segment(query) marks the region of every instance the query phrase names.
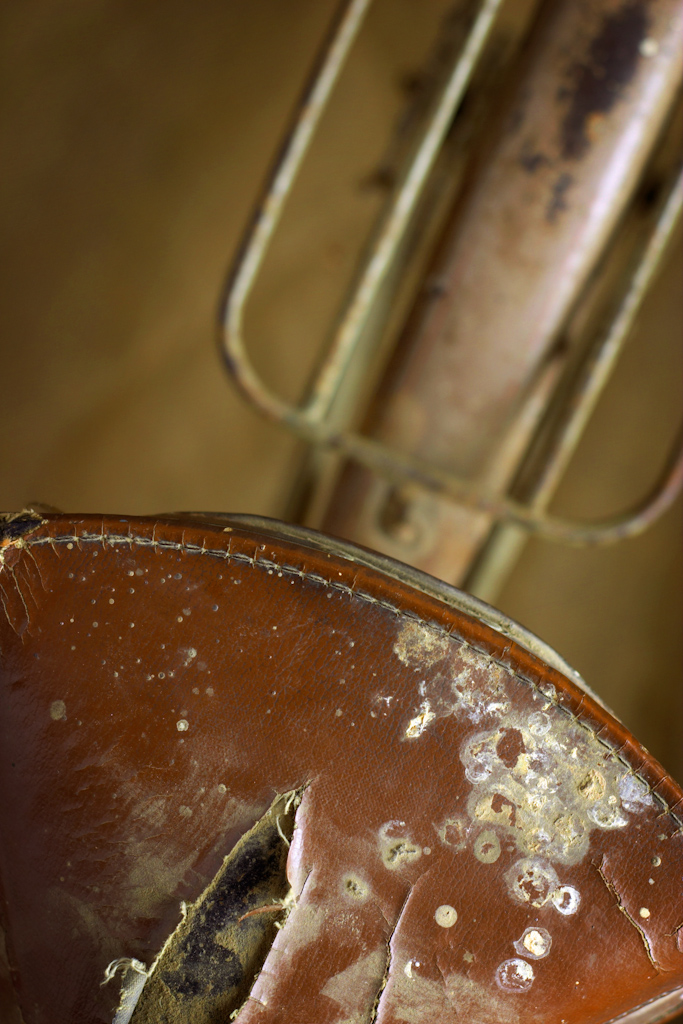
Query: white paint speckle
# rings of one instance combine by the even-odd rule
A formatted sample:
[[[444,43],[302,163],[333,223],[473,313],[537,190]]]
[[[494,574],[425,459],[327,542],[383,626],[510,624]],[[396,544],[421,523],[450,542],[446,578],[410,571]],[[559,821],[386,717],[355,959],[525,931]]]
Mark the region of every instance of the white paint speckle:
[[[613,829],[625,827],[629,824],[629,819],[623,814],[617,806],[603,806],[597,805],[588,809],[587,815],[590,820],[599,827],[605,829]]]
[[[639,45],[639,53],[645,58],[655,57],[659,50],[659,43],[654,38],[644,38]]]
[[[468,827],[466,823],[462,818],[455,817],[446,819],[441,826],[437,828],[438,837],[444,845],[452,847],[458,850],[464,850],[466,845],[468,832]]]
[[[550,934],[545,928],[539,927],[527,927],[520,938],[513,944],[516,951],[522,956],[529,957],[533,959],[541,959],[549,954],[552,943],[552,939]]]
[[[573,886],[567,885],[561,885],[552,893],[551,900],[553,905],[558,912],[565,916],[569,916],[575,914],[579,907],[581,900],[580,893]]]
[[[430,666],[444,660],[449,652],[449,640],[422,623],[406,620],[401,629],[393,648],[395,654],[403,664],[412,667],[416,665],[423,666]]]
[[[474,787],[468,799],[467,810],[474,822],[493,824],[512,838],[520,854],[550,862],[572,865],[580,862],[588,851],[591,831],[596,828],[608,830],[625,828],[630,823],[626,811],[637,812],[650,797],[647,787],[617,766],[610,765],[587,737],[564,722],[558,729],[550,728],[552,715],[540,710],[530,715],[508,714],[507,722],[468,737],[459,752],[466,778]]]
[[[650,911],[649,909],[645,907],[641,907],[639,911],[639,916],[644,919],[646,919],[650,917]]]
[[[486,830],[478,835],[474,843],[474,853],[476,858],[482,863],[488,864],[497,862],[501,852],[500,842],[495,832],[491,830]]]
[[[186,650],[184,665],[186,668],[197,656],[197,651],[194,647],[191,647]]]
[[[50,718],[54,721],[66,720],[66,703],[62,700],[54,700],[50,707]]]
[[[355,874],[351,873],[342,878],[342,892],[353,899],[359,901],[365,901],[370,893],[370,886],[366,881]]]
[[[220,794],[223,795],[227,792],[227,787],[226,787],[224,783],[218,784],[217,789]]]
[[[526,992],[532,986],[534,979],[533,967],[523,959],[513,958],[505,961],[499,965],[496,974],[497,983],[504,991],[516,993]]]
[[[457,921],[458,915],[456,909],[450,905],[445,904],[439,906],[435,912],[434,919],[439,926],[445,928],[450,928],[454,926]]]
[[[551,721],[548,715],[543,712],[536,712],[530,715],[528,724],[529,726],[529,731],[536,736],[541,736],[545,735],[549,732],[551,725]]]
[[[404,971],[405,975],[409,978],[413,978],[413,968],[418,968],[421,966],[421,962],[417,960],[411,959],[405,964]]]
[[[637,813],[647,808],[656,807],[655,802],[646,783],[632,774],[627,774],[619,780],[619,792],[623,808],[630,813]]]
[[[533,906],[539,908],[545,905],[549,899],[555,900],[555,895],[560,892],[558,876],[553,867],[539,858],[523,858],[515,863],[508,871],[505,877],[511,897],[516,901],[522,903],[529,903]],[[565,889],[570,887],[561,887]]]
[[[179,732],[183,732],[189,730],[189,722],[185,719],[181,719],[176,722],[176,727]]]
[[[186,818],[192,816],[193,811],[189,806],[185,805],[179,805],[179,813],[181,816]]]
[[[430,701],[424,700],[418,713],[409,723],[405,731],[405,738],[410,739],[419,737],[436,717],[435,713],[431,709]]]

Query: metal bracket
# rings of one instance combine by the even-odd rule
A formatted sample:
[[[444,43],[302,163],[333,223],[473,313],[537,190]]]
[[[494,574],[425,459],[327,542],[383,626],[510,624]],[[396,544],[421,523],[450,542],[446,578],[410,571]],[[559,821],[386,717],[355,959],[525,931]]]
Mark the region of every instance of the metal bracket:
[[[484,0],[399,189],[384,219],[380,233],[305,404],[295,406],[268,389],[259,376],[248,355],[243,328],[244,311],[286,203],[326,106],[362,24],[372,0],[351,0],[342,7],[318,67],[305,90],[293,126],[268,181],[228,280],[221,316],[221,347],[226,366],[245,397],[260,411],[311,444],[338,451],[395,483],[412,483],[436,495],[550,539],[576,545],[608,544],[642,532],[670,506],[683,485],[683,431],[677,438],[659,480],[648,495],[620,515],[585,523],[549,516],[540,509],[489,493],[479,482],[463,479],[421,459],[413,458],[353,431],[338,430],[330,421],[329,412],[358,355],[361,338],[411,220],[449,128],[461,102],[478,59],[488,39],[503,0]],[[596,374],[580,394],[552,454],[558,464],[566,462],[606,382],[681,217],[683,174],[675,183],[615,317],[597,348]]]

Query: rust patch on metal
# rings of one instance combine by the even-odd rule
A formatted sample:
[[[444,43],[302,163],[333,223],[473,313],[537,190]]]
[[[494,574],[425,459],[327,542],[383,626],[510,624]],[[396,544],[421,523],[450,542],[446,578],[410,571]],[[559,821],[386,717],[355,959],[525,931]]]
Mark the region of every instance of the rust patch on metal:
[[[546,212],[546,220],[550,223],[555,223],[560,213],[568,209],[567,194],[574,181],[573,175],[563,171],[558,177],[551,188],[551,197],[548,204]]]
[[[519,162],[522,168],[528,173],[534,175],[540,168],[550,166],[552,162],[551,158],[543,152],[534,150],[534,147],[527,143],[523,145],[519,158]]]
[[[598,33],[588,48],[585,60],[577,62],[569,70],[570,86],[561,89],[558,94],[559,101],[569,98],[569,107],[561,125],[561,154],[564,159],[578,160],[585,156],[591,144],[591,127],[596,120],[609,112],[634,76],[640,56],[639,47],[647,32],[649,21],[645,3],[640,0],[631,0],[615,12],[606,16]]]

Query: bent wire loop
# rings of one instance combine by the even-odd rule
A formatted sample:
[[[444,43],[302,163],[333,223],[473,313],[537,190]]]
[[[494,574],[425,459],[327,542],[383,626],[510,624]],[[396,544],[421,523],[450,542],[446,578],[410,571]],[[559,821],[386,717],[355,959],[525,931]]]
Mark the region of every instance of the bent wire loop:
[[[351,0],[343,6],[330,35],[321,60],[303,94],[294,123],[268,181],[229,277],[221,314],[221,349],[225,364],[244,396],[260,411],[311,444],[340,452],[394,483],[411,483],[442,498],[520,526],[544,538],[576,545],[608,544],[642,533],[672,504],[683,485],[683,429],[678,433],[657,481],[646,495],[622,513],[592,522],[580,522],[546,514],[536,503],[528,505],[494,493],[478,480],[467,480],[419,458],[407,455],[351,430],[340,430],[330,422],[329,411],[359,352],[362,335],[409,226],[428,177],[494,25],[503,0],[485,0],[476,17],[403,180],[390,207],[355,292],[348,305],[305,405],[289,404],[264,384],[249,358],[243,329],[244,311],[285,206],[321,118],[369,8],[371,0]],[[683,171],[670,192],[614,318],[597,345],[589,379],[579,393],[554,449],[546,473],[566,464],[609,377],[680,220],[683,201]]]

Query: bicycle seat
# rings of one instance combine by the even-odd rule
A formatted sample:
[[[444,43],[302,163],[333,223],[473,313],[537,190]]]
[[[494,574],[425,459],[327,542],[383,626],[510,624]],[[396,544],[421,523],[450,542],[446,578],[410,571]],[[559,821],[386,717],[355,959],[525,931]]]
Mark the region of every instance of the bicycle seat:
[[[491,608],[432,578],[355,546],[275,522],[236,516],[103,517],[29,513],[3,517],[1,537],[0,908],[7,950],[0,988],[3,1020],[37,1024],[142,1024],[238,1020],[238,1024],[461,1024],[597,1024],[665,1020],[683,1007],[683,835],[680,788],[550,648]]]

